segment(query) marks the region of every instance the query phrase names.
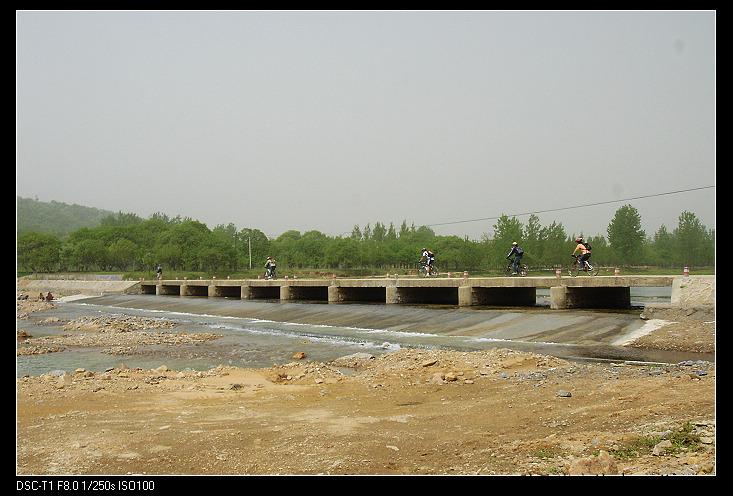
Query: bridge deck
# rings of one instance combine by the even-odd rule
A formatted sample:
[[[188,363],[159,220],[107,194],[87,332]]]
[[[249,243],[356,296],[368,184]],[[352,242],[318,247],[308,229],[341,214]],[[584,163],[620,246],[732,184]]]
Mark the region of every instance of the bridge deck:
[[[305,300],[326,301],[334,303],[366,301],[390,304],[401,303],[437,303],[464,306],[478,305],[531,306],[536,305],[536,289],[549,287],[551,309],[576,308],[630,308],[630,287],[675,287],[675,281],[683,276],[667,276],[647,275],[642,276],[516,277],[492,277],[420,278],[409,277],[306,279],[285,278],[274,280],[251,279],[145,280],[139,281],[141,293],[188,296],[236,297],[246,300]]]

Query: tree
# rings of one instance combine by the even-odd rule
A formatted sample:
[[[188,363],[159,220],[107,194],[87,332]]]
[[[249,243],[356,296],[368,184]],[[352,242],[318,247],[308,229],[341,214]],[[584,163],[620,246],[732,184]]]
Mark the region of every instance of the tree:
[[[125,270],[134,265],[137,256],[138,246],[133,242],[127,239],[120,239],[108,246],[108,259],[111,264],[121,270]]]
[[[17,247],[17,257],[19,266],[35,271],[51,271],[59,264],[60,258],[61,243],[59,239],[50,234],[30,232],[22,235],[18,238]]]
[[[642,249],[645,238],[645,234],[641,227],[641,218],[637,210],[632,205],[624,205],[617,210],[614,217],[609,225],[607,229],[609,243],[611,247],[621,263],[627,264],[632,263],[638,260],[638,256],[642,253]]]
[[[655,234],[652,244],[652,256],[655,263],[662,266],[669,265],[673,262],[674,242],[673,235],[668,232],[665,225],[661,225]]]
[[[675,229],[674,234],[676,249],[676,261],[684,265],[690,266],[703,264],[708,246],[708,241],[709,237],[706,229],[693,212],[683,211],[678,218],[678,227]]]
[[[522,244],[525,251],[525,263],[541,263],[543,259],[543,253],[544,245],[542,237],[542,227],[537,216],[535,214],[531,214],[524,229],[523,242]]]

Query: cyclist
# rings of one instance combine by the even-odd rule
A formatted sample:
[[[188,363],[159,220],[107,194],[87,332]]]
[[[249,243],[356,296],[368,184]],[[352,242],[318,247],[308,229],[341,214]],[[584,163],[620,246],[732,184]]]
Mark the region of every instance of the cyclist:
[[[434,253],[426,248],[423,248],[420,260],[420,262],[426,261],[425,262],[427,268],[426,270],[429,275],[434,269],[435,256]]]
[[[156,278],[159,280],[163,279],[162,278],[162,267],[159,263],[156,267]]]
[[[578,259],[579,266],[581,270],[585,270],[586,264],[591,255],[590,243],[584,242],[582,237],[576,237],[575,241],[576,243],[576,247],[571,256],[575,256],[576,252],[580,251],[581,256]]]
[[[266,278],[268,279],[272,279],[276,277],[276,263],[275,259],[271,257],[267,257],[267,260],[265,265],[266,269]]]
[[[512,247],[509,253],[507,254],[506,259],[510,259],[511,255],[515,255],[514,260],[513,258],[512,264],[513,270],[512,275],[517,275],[519,271],[520,262],[522,257],[525,251],[520,247],[516,241],[512,242]]]

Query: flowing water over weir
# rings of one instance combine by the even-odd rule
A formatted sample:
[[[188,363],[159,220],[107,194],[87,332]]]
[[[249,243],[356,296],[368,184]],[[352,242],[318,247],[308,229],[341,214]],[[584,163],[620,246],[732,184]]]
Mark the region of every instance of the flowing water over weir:
[[[152,368],[164,364],[173,369],[205,370],[220,364],[248,367],[267,367],[292,361],[293,352],[305,352],[309,360],[326,361],[357,352],[379,355],[402,347],[472,351],[500,347],[579,360],[602,360],[676,363],[683,360],[714,360],[714,354],[673,352],[616,346],[612,343],[639,330],[645,323],[639,318],[640,306],[630,310],[606,311],[574,310],[548,310],[545,295],[538,293],[536,308],[459,307],[446,305],[392,305],[361,303],[334,304],[267,301],[244,301],[237,298],[219,298],[142,295],[110,295],[59,303],[53,314],[64,322],[86,316],[130,315],[170,320],[180,324],[172,330],[180,332],[210,332],[222,335],[220,339],[191,345],[142,347],[133,355],[111,355],[103,353],[101,349],[71,348],[61,352],[17,357],[17,375],[36,375],[57,369],[69,371],[79,367],[97,372],[124,362],[128,367]],[[35,337],[62,333],[62,325],[38,324],[50,314],[42,311],[16,323],[18,328],[25,330]],[[669,301],[665,288],[660,292],[650,288],[638,288],[636,293],[632,292],[632,304]]]

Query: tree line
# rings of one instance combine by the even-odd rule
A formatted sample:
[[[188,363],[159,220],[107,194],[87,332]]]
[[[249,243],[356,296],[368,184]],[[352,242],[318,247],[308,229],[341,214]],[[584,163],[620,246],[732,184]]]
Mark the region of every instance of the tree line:
[[[517,241],[525,251],[524,262],[534,269],[546,269],[567,264],[577,233],[568,233],[561,223],[553,222],[544,227],[533,213],[524,224],[518,218],[502,215],[493,226],[493,237],[486,233],[477,241],[466,237],[437,235],[430,227],[409,225],[404,220],[399,228],[379,222],[354,227],[349,236],[330,236],[315,230],[303,232],[288,230],[272,240],[257,228],[238,228],[231,223],[209,229],[205,224],[191,218],[171,217],[158,213],[145,220],[132,213],[118,213],[103,218],[99,227],[78,229],[63,238],[48,233],[26,232],[17,237],[17,263],[19,271],[48,272],[61,271],[150,271],[159,262],[166,270],[181,271],[232,272],[249,269],[250,252],[253,268],[261,268],[267,256],[275,256],[280,267],[318,269],[360,269],[379,270],[415,267],[421,249],[426,247],[436,253],[436,262],[442,271],[481,271],[499,269],[506,264],[505,258],[513,241]],[[624,266],[654,265],[663,267],[682,266],[712,266],[715,260],[715,232],[702,224],[694,213],[685,211],[680,214],[677,226],[670,231],[664,224],[652,235],[642,231],[640,214],[632,205],[624,205],[617,210],[604,235],[589,236],[584,238],[592,244],[593,259],[605,265]]]

